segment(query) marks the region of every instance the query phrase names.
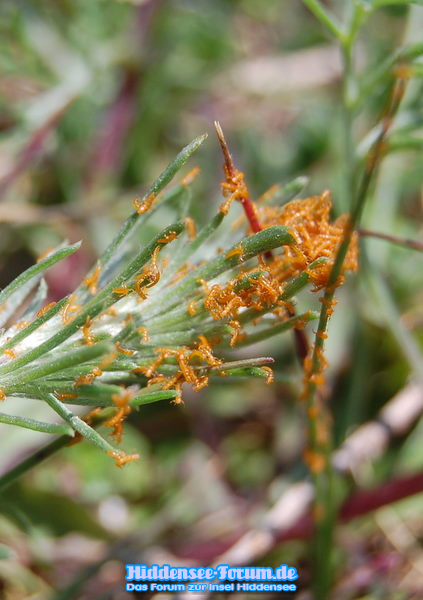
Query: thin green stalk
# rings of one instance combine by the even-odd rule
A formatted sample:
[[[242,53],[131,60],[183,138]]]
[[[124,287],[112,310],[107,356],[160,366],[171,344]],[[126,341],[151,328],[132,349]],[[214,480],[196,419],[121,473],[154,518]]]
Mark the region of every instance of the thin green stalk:
[[[329,12],[318,0],[303,0],[303,2],[320,22],[323,26],[327,28],[336,38],[340,40],[344,38],[344,33],[341,26],[338,22],[336,18],[332,15]]]
[[[72,437],[75,432],[68,424],[58,424],[46,423],[26,417],[13,416],[4,413],[0,413],[0,422],[6,424],[14,425],[44,433],[57,434],[70,436]]]
[[[385,140],[403,95],[405,83],[403,79],[398,79],[395,83],[383,120],[379,136],[369,152],[361,182],[352,207],[350,220],[345,229],[344,236],[337,253],[322,300],[322,306],[310,365],[307,373],[304,394],[308,419],[308,435],[310,451],[309,462],[315,490],[315,533],[314,537],[315,555],[315,577],[314,581],[316,600],[325,600],[330,589],[333,567],[331,558],[332,552],[334,527],[336,516],[333,485],[334,476],[331,459],[332,449],[332,432],[330,428],[330,418],[327,410],[318,394],[318,386],[315,380],[321,375],[325,365],[323,355],[326,332],[336,289],[343,268],[343,264],[351,242],[354,231],[359,223],[370,185],[383,152]]]
[[[35,452],[0,477],[0,494],[11,484],[18,480],[23,475],[59,450],[66,446],[69,442],[70,439],[68,435],[63,435],[46,446]]]

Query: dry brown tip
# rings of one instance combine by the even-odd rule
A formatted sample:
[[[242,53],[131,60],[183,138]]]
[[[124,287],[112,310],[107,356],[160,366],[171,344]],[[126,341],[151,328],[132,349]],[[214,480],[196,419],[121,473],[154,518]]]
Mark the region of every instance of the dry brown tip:
[[[222,128],[219,122],[215,120],[214,124],[217,136],[224,156],[225,162],[225,166],[228,172],[231,176],[235,171],[235,167],[227,144],[224,136]]]

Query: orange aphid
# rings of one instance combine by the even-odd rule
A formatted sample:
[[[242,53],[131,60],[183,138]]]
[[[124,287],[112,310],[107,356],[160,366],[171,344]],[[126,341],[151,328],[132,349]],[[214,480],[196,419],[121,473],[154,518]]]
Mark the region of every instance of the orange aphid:
[[[104,357],[102,361],[99,364],[100,371],[101,370],[105,369],[111,364],[112,364],[115,359],[116,359],[117,353],[116,351],[112,351]]]
[[[102,370],[98,367],[94,367],[91,372],[85,375],[82,375],[76,379],[75,383],[75,387],[78,387],[82,385],[88,385],[92,383],[95,378],[101,376],[102,374]]]
[[[238,246],[230,251],[226,254],[226,258],[230,258],[234,256],[239,256],[240,261],[241,260],[244,254],[244,249],[240,246]]]
[[[116,466],[121,467],[125,465],[126,463],[134,461],[139,459],[140,458],[139,454],[136,453],[132,454],[126,454],[122,451],[115,450],[111,450],[107,452],[107,454],[112,457],[115,461]]]
[[[101,410],[101,408],[97,407],[90,411],[85,415],[82,418],[83,421],[88,424],[91,424],[93,420],[93,418],[100,414]]]
[[[37,263],[38,263],[45,259],[54,249],[54,247],[48,247],[37,257],[36,262]]]
[[[219,211],[225,215],[227,214],[231,205],[234,200],[240,200],[247,199],[249,196],[247,185],[246,185],[243,172],[236,169],[231,173],[224,167],[226,177],[226,181],[221,184],[223,194],[227,199],[223,202],[219,208]]]
[[[156,197],[155,193],[151,193],[145,200],[135,199],[134,198],[133,205],[135,209],[138,214],[142,214],[146,212],[151,209],[152,206]]]
[[[68,301],[64,307],[62,313],[62,319],[65,324],[69,324],[75,317],[76,315],[70,313],[74,313],[81,309],[80,305],[75,303],[75,299],[76,297],[74,293],[69,297]]]
[[[6,398],[6,394],[4,389],[2,388],[0,388],[0,401],[4,401]]]
[[[191,217],[185,216],[184,221],[185,226],[188,236],[188,238],[192,240],[195,239],[196,235],[196,226],[194,221]]]
[[[232,329],[233,331],[231,336],[230,345],[232,347],[236,345],[239,340],[241,336],[241,326],[238,320],[233,319],[229,321],[229,325]]]
[[[128,349],[121,346],[121,342],[120,341],[116,341],[118,342],[115,342],[115,345],[117,352],[126,355],[131,355],[135,354],[135,350]]]
[[[12,359],[14,359],[16,358],[16,354],[14,350],[12,349],[5,349],[2,353],[8,356]]]
[[[123,435],[123,424],[125,419],[130,413],[132,409],[130,405],[130,400],[133,398],[132,394],[128,389],[119,394],[112,394],[112,400],[116,407],[116,413],[111,418],[104,422],[104,426],[109,427],[113,427],[112,435],[118,443],[120,443]]]
[[[142,339],[144,343],[148,343],[150,341],[147,329],[145,326],[142,326],[138,328],[138,332],[142,338]]]
[[[122,297],[126,296],[133,290],[130,290],[126,285],[119,287],[113,289],[113,293]]]
[[[32,321],[21,321],[15,324],[15,325],[18,330],[22,330],[23,329],[32,323],[30,322]]]
[[[316,334],[317,337],[323,340],[327,339],[328,338],[328,334],[325,332],[321,331],[317,331]]]
[[[201,278],[200,278],[196,281],[202,286],[205,293],[209,293],[210,290],[209,289],[208,283],[205,279]]]
[[[261,369],[267,373],[266,382],[266,384],[272,384],[274,381],[274,374],[273,370],[269,367],[265,366],[262,366]]]
[[[145,299],[146,297],[145,288],[150,288],[157,284],[160,279],[161,274],[159,268],[157,264],[157,258],[161,248],[160,246],[157,246],[154,251],[151,260],[151,265],[145,266],[143,270],[138,274],[136,278],[135,289],[140,298]]]
[[[52,302],[43,307],[37,312],[35,317],[38,318],[43,317],[52,307],[56,305],[56,302]]]
[[[187,309],[188,314],[191,316],[195,316],[197,313],[197,305],[196,300],[193,300],[189,302]]]
[[[318,454],[314,452],[313,453],[310,449],[306,449],[304,453],[304,461],[308,466],[311,472],[316,474],[322,472],[326,465],[326,457],[322,454]]]
[[[191,184],[201,171],[200,167],[199,166],[195,166],[185,175],[181,182],[181,185],[184,186]]]
[[[99,280],[101,273],[101,268],[98,264],[92,274],[87,277],[83,280],[83,284],[88,288],[91,295],[95,295],[97,293],[97,289]]]
[[[171,231],[162,238],[159,239],[158,242],[164,244],[166,244],[174,240],[178,237],[178,234],[175,232]]]
[[[90,329],[92,322],[91,318],[88,315],[85,322],[86,323],[82,326],[82,330],[83,334],[86,344],[90,346],[94,344],[95,341]]]
[[[312,420],[316,420],[319,415],[319,411],[317,407],[318,406],[310,406],[307,410],[308,417]]]
[[[335,307],[338,302],[334,299],[327,299],[323,296],[324,297],[319,298],[319,300],[326,308],[326,312],[329,318],[333,313],[334,311],[334,305]]]
[[[73,393],[68,393],[64,392],[64,393],[55,394],[57,398],[59,401],[63,401],[68,399],[72,399],[77,397],[77,394]]]

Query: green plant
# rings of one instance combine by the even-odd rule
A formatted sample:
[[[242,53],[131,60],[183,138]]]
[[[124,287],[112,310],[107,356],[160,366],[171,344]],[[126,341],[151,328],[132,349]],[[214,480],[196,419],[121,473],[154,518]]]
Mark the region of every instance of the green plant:
[[[229,361],[216,356],[240,341],[245,345],[305,324],[316,316],[311,312],[291,317],[285,310],[294,294],[315,278],[322,279],[331,261],[330,251],[293,260],[300,247],[294,230],[282,225],[269,226],[247,237],[241,232],[236,243],[213,258],[202,262],[203,245],[221,225],[234,199],[242,201],[247,189],[240,171],[227,172],[223,190],[227,198],[213,219],[195,236],[193,221],[187,216],[191,193],[188,185],[194,174],[190,172],[182,183],[161,194],[163,188],[204,140],[204,135],[185,147],[150,188],[143,199],[134,201],[135,211],[88,275],[74,292],[57,303],[42,307],[47,287],[42,277],[45,270],[78,249],[79,244],[58,248],[27,270],[1,292],[3,325],[38,284],[37,289],[21,320],[6,330],[1,341],[3,360],[0,370],[2,396],[10,404],[28,396],[46,402],[64,423],[49,423],[1,413],[0,420],[5,423],[65,436],[58,442],[53,442],[52,449],[66,443],[69,437],[83,437],[114,457],[119,466],[138,457],[126,454],[108,441],[93,425],[111,427],[117,443],[121,440],[123,421],[130,412],[142,405],[164,399],[180,402],[182,383],[189,383],[197,390],[207,385],[210,376],[248,375],[271,378],[268,357]],[[170,205],[181,219],[168,226],[137,250],[142,227],[155,211],[162,205]],[[0,485],[4,486],[38,460],[36,454],[1,479]],[[93,409],[81,419],[68,405],[78,405]],[[273,250],[277,252],[270,261],[254,266],[257,257],[269,255]],[[166,266],[158,264],[168,247],[173,249],[164,259]],[[262,322],[257,332],[251,333],[251,323]],[[273,315],[270,320],[261,321],[267,313]],[[248,200],[248,209],[254,212],[253,204]],[[303,219],[310,218],[306,210]]]

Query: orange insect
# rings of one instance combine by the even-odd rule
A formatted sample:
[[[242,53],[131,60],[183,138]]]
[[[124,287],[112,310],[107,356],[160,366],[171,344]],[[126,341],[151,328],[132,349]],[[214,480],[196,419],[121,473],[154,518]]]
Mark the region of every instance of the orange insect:
[[[188,217],[188,216],[184,218],[184,222],[185,226],[188,236],[188,238],[192,240],[195,239],[196,235],[196,228],[194,220],[190,217]]]
[[[197,304],[195,300],[193,300],[189,302],[187,309],[188,314],[191,316],[195,316],[197,313]]]
[[[113,293],[122,297],[127,296],[133,290],[130,290],[127,286],[123,285],[125,286],[115,288],[113,289]]]
[[[150,340],[147,329],[145,326],[142,326],[138,328],[138,332],[142,338],[142,339],[144,343],[148,343]]]
[[[5,349],[2,353],[8,356],[13,360],[16,358],[16,354],[14,350],[12,349]]]
[[[121,467],[127,463],[130,462],[137,460],[141,457],[137,453],[131,454],[126,454],[122,451],[115,450],[111,450],[107,452],[107,454],[112,457],[115,461],[116,466]]]
[[[192,183],[201,171],[200,167],[196,166],[190,170],[184,177],[181,182],[182,187],[183,186],[187,186]]]
[[[159,239],[158,242],[164,244],[166,244],[174,240],[178,237],[178,234],[175,232],[169,232],[169,233],[164,236],[164,237]]]
[[[152,206],[156,197],[157,196],[153,193],[143,200],[137,199],[133,200],[133,205],[135,209],[138,214],[142,214],[146,212],[151,209]]]
[[[157,246],[154,251],[151,260],[151,265],[149,266],[147,265],[136,277],[135,290],[141,299],[145,299],[147,296],[145,292],[145,288],[150,288],[157,284],[160,279],[161,274],[159,268],[157,264],[157,258],[161,248],[160,246]]]
[[[95,341],[90,329],[92,322],[91,317],[87,316],[85,323],[82,327],[83,336],[84,336],[86,344],[89,346],[93,345]]]
[[[233,249],[226,254],[226,258],[230,258],[234,256],[239,256],[239,259],[242,260],[244,253],[244,249],[240,246]]]
[[[38,263],[45,259],[54,249],[54,247],[49,247],[46,249],[37,257],[36,262],[37,263]]]
[[[55,394],[57,398],[59,401],[63,401],[68,399],[72,399],[77,397],[77,394],[71,393],[65,393],[67,392],[63,393]]]
[[[75,387],[78,387],[82,385],[88,385],[92,383],[95,378],[101,376],[102,374],[102,370],[98,367],[94,367],[91,372],[85,375],[80,375],[75,382]]]
[[[70,314],[76,312],[81,309],[80,305],[76,304],[75,301],[76,296],[73,294],[69,297],[68,301],[64,307],[62,313],[62,319],[65,324],[68,324],[75,318],[76,314]]]
[[[23,329],[32,323],[30,322],[32,321],[21,321],[15,324],[15,325],[18,330],[22,330]]]
[[[119,394],[112,394],[112,400],[116,407],[116,413],[111,418],[104,422],[104,426],[109,427],[113,427],[112,435],[118,443],[120,443],[123,435],[123,424],[125,419],[133,409],[130,405],[130,401],[133,397],[131,392],[128,389]]]
[[[241,337],[241,326],[238,320],[233,319],[229,321],[229,326],[232,328],[233,332],[231,337],[230,344],[231,347],[235,346],[240,339]]]
[[[116,351],[112,351],[104,357],[104,358],[99,365],[99,368],[102,370],[106,369],[112,362],[116,359],[117,353]]]
[[[274,375],[273,371],[270,367],[264,366],[263,366],[259,368],[267,373],[266,382],[266,384],[272,384],[274,381]]]
[[[316,474],[322,472],[326,465],[326,457],[322,454],[318,454],[313,452],[309,449],[305,450],[303,455],[304,461],[308,466],[311,472]]]
[[[101,273],[101,268],[98,264],[92,274],[87,277],[83,280],[83,284],[88,288],[91,295],[95,295],[97,293],[97,289],[99,280]]]
[[[6,394],[4,389],[2,388],[0,388],[0,401],[4,401],[6,398]]]
[[[118,342],[115,342],[115,346],[118,353],[124,354],[127,355],[131,355],[135,354],[135,350],[127,349],[122,347],[120,341],[116,341]]]
[[[52,302],[48,304],[40,309],[36,314],[36,318],[39,318],[44,316],[52,307],[56,305],[56,302]]]

